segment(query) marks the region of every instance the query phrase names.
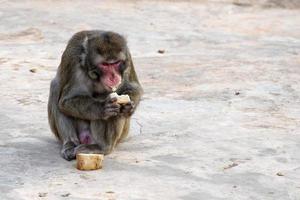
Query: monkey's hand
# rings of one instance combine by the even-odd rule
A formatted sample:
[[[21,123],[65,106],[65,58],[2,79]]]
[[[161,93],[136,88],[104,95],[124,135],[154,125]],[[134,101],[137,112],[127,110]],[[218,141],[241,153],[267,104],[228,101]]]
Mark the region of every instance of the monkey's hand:
[[[121,115],[126,116],[124,117],[129,117],[133,114],[135,106],[133,101],[131,101],[125,104],[121,105],[120,111]]]
[[[105,102],[104,104],[103,111],[103,119],[110,119],[108,118],[116,116],[120,113],[120,109],[121,107],[117,102],[117,98],[115,97],[112,98],[108,97]]]

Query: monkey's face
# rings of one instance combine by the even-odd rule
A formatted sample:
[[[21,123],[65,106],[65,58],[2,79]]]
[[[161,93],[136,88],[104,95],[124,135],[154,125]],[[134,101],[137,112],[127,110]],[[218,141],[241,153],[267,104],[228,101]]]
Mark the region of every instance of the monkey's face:
[[[110,91],[117,88],[121,84],[123,76],[123,73],[126,67],[125,61],[126,59],[126,42],[122,36],[115,34],[106,34],[89,41],[90,46],[90,50],[89,54],[92,61],[92,65],[96,67],[98,73],[98,77],[105,90]]]
[[[122,81],[121,66],[123,61],[121,60],[113,60],[109,61],[105,61],[98,64],[97,67],[100,69],[101,73],[100,80],[103,85],[105,89],[109,91],[114,90],[114,88],[116,88],[120,85]]]

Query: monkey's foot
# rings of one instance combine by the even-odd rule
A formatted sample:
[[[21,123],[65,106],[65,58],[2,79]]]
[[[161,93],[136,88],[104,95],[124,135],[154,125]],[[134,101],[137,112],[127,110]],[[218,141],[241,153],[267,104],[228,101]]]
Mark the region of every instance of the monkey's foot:
[[[75,159],[76,156],[75,151],[76,144],[74,142],[70,141],[68,142],[66,142],[63,146],[61,152],[61,156],[65,159],[69,161]]]

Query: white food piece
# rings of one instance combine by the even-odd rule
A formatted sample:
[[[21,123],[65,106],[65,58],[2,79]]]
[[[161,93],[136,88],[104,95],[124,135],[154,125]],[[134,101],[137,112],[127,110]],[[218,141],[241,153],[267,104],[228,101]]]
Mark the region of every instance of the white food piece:
[[[82,170],[94,170],[102,168],[102,162],[104,158],[104,155],[102,154],[90,154],[80,153],[76,155],[77,165],[77,169]]]
[[[117,103],[121,104],[125,104],[130,102],[130,98],[129,95],[118,95],[118,94],[114,92],[115,93],[111,93],[110,96],[110,98],[114,98],[116,97],[117,99]]]

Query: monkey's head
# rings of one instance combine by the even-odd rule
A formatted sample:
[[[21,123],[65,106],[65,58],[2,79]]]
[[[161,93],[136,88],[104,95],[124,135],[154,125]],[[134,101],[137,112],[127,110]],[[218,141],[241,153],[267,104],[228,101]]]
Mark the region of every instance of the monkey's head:
[[[95,35],[89,38],[86,42],[86,55],[87,61],[88,73],[91,78],[100,82],[103,86],[105,90],[110,91],[117,87],[121,84],[125,70],[128,66],[127,57],[127,47],[126,40],[120,35],[116,33],[110,32],[103,32],[103,33]]]

